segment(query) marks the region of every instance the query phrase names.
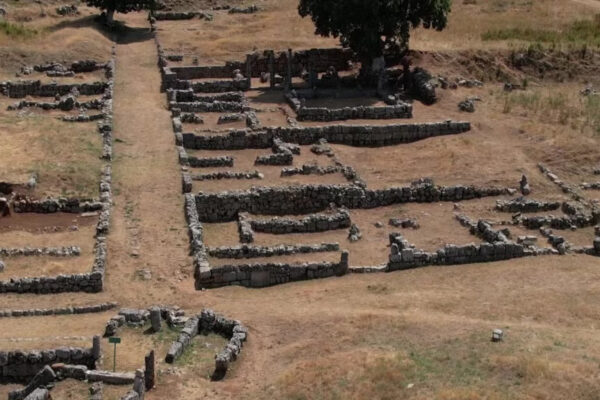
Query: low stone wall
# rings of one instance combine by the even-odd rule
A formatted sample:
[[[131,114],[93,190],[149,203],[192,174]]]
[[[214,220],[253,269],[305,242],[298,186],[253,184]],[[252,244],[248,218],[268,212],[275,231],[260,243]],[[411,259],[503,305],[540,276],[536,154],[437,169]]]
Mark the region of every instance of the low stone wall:
[[[515,213],[518,212],[528,212],[551,211],[559,209],[561,206],[561,202],[550,202],[538,201],[530,199],[524,198],[517,198],[519,199],[507,200],[496,200],[496,208],[498,211]]]
[[[272,257],[288,255],[339,251],[340,247],[338,243],[324,243],[315,245],[279,245],[271,247],[244,245],[232,247],[221,247],[209,249],[208,253],[211,257],[228,259],[227,258],[239,259],[252,258]]]
[[[80,114],[76,116],[63,116],[62,115],[61,120],[67,122],[89,122],[96,121],[104,119],[105,115],[103,114],[94,114],[90,115],[84,114]]]
[[[393,119],[412,118],[412,105],[407,103],[383,106],[363,106],[336,108],[316,107],[311,107],[303,105],[303,101],[298,97],[295,91],[285,93],[285,98],[288,103],[295,112],[299,121],[321,121],[325,122],[355,119]]]
[[[182,80],[205,79],[231,78],[235,70],[245,71],[245,62],[237,62],[229,61],[225,65],[213,66],[173,66],[169,67],[170,71],[176,74],[177,79]]]
[[[6,95],[11,98],[23,98],[27,96],[44,97],[55,97],[57,94],[61,96],[67,95],[75,89],[82,95],[103,95],[108,83],[102,82],[67,84],[49,83],[51,84],[43,84],[38,80],[35,81],[26,81],[4,82],[3,85],[5,87]]]
[[[592,183],[582,183],[580,187],[585,190],[600,190],[600,182],[596,182]]]
[[[351,224],[350,213],[344,209],[332,214],[313,214],[300,219],[276,218],[265,220],[250,220],[250,225],[255,232],[262,232],[272,234],[307,233],[321,232],[346,228],[349,228]]]
[[[110,310],[116,307],[118,303],[111,302],[87,306],[80,306],[44,309],[8,310],[0,310],[0,318],[7,317],[24,317],[37,316],[60,315],[85,314],[88,313],[98,313]]]
[[[242,92],[227,92],[218,94],[206,95],[197,95],[192,89],[184,90],[171,90],[167,90],[167,96],[170,103],[175,102],[175,103],[186,102],[201,102],[208,103],[220,101],[221,102],[242,102],[245,98]]]
[[[209,288],[214,288],[232,285],[237,285],[256,288],[264,287],[298,281],[323,278],[337,276],[341,276],[347,273],[348,269],[348,252],[342,252],[340,263],[332,263],[328,262],[316,263],[291,264],[287,263],[262,263],[235,265],[215,266],[204,271],[196,270],[196,289]]]
[[[224,377],[229,367],[230,363],[236,360],[240,353],[244,343],[247,339],[248,331],[246,327],[238,321],[225,318],[216,314],[211,309],[205,309],[198,315],[191,318],[187,321],[178,338],[171,346],[165,359],[166,363],[172,363],[181,356],[194,338],[199,334],[215,333],[223,336],[229,340],[224,349],[215,356],[215,371],[213,374],[213,379],[218,380]]]
[[[519,218],[519,220],[527,229],[537,229],[544,226],[548,226],[555,229],[559,229],[563,230],[577,228],[583,228],[593,226],[599,222],[600,222],[600,216],[596,214],[587,216],[583,215],[571,216],[556,216],[552,215],[544,216],[527,216]]]
[[[285,153],[277,153],[266,155],[258,156],[255,161],[255,165],[265,165],[276,166],[293,165],[293,155],[290,151]]]
[[[219,93],[241,91],[248,91],[251,87],[251,83],[250,79],[231,79],[231,73],[226,77],[230,79],[225,79],[210,81],[197,81],[189,80],[193,78],[184,79],[178,78],[178,73],[174,72],[172,68],[168,67],[163,67],[161,70],[161,75],[162,79],[161,90],[165,91],[169,89],[182,90],[188,90],[190,89],[197,93]]]
[[[30,248],[29,247],[23,248],[0,248],[0,256],[8,257],[25,256],[40,256],[63,257],[68,257],[79,256],[81,253],[81,249],[77,246],[70,246],[66,247],[52,247]]]
[[[333,108],[311,107],[302,106],[296,112],[297,120],[302,121],[325,121],[323,122],[358,119],[397,119],[412,118],[412,106],[408,105],[395,105],[391,106],[361,106],[355,107]]]
[[[200,112],[204,113],[209,112],[221,113],[228,112],[240,113],[248,110],[248,108],[243,102],[219,101],[215,101],[213,102],[171,102],[169,107],[179,109],[183,112]]]
[[[368,209],[402,203],[415,202],[461,201],[477,198],[507,194],[507,189],[501,188],[490,188],[470,186],[451,186],[447,187],[428,185],[423,185],[391,188],[379,190],[371,190],[353,185],[302,185],[302,186],[255,188],[243,191],[234,191],[206,194],[200,192],[195,198],[199,220],[207,222],[217,222],[234,221],[240,212],[251,212],[256,214],[275,215],[307,214],[322,211],[328,208],[331,204],[352,209]]]
[[[451,265],[497,261],[523,257],[527,255],[533,255],[531,251],[527,250],[520,244],[502,242],[475,244],[471,244],[460,246],[448,244],[435,252],[431,253],[416,249],[410,246],[406,246],[406,242],[400,234],[390,235],[391,249],[388,266],[388,271],[392,271],[419,267],[431,265]]]
[[[183,133],[183,146],[189,149],[224,150],[229,150],[253,148],[271,148],[274,139],[278,138],[286,142],[307,145],[316,144],[321,138],[330,143],[362,147],[379,147],[418,141],[431,137],[463,133],[470,130],[470,122],[449,122],[370,126],[331,125],[316,127],[274,127],[256,131],[244,130],[232,131],[226,135],[196,135],[192,133]]]
[[[188,156],[187,159],[190,167],[199,168],[222,167],[233,167],[234,163],[234,159],[230,156],[226,156],[210,158],[201,158],[190,156]]]
[[[226,179],[241,180],[262,179],[263,175],[258,171],[253,171],[245,172],[227,171],[223,171],[205,174],[198,174],[190,176],[191,180],[197,181],[214,180],[222,180]]]
[[[325,175],[339,173],[343,174],[345,178],[351,182],[358,181],[362,181],[353,167],[344,165],[336,161],[336,165],[332,166],[322,167],[316,164],[305,164],[299,167],[282,168],[281,172],[281,176],[308,175]]]
[[[55,213],[59,212],[70,213],[78,213],[99,211],[102,210],[103,205],[101,202],[92,200],[84,199],[84,200],[73,198],[50,198],[42,200],[35,200],[27,198],[21,198],[13,201],[13,210],[17,213]]]
[[[85,365],[90,368],[95,368],[95,364],[97,360],[94,356],[93,348],[65,347],[58,348],[39,351],[35,350],[29,351],[22,351],[18,350],[5,352],[0,350],[0,381],[7,382],[20,382],[24,383],[30,380],[39,371],[45,366],[58,363]]]
[[[83,274],[60,275],[51,277],[14,278],[8,281],[0,281],[0,293],[32,293],[43,294],[69,292],[83,292],[96,293],[102,291],[103,285],[103,273],[97,272]]]
[[[207,15],[205,12],[199,11],[180,12],[168,11],[153,11],[152,16],[155,20],[159,21],[172,20],[188,20],[196,18],[203,19],[213,19]]]

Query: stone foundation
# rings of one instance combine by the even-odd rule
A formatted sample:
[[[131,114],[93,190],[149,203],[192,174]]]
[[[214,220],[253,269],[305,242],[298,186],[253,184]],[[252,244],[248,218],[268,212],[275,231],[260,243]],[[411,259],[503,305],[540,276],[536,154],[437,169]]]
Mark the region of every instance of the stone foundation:
[[[317,127],[302,127],[298,128],[288,127],[274,127],[256,131],[244,130],[232,131],[226,135],[197,135],[190,133],[183,133],[183,144],[185,148],[192,149],[221,150],[229,150],[253,148],[271,148],[274,138],[279,138],[285,142],[306,145],[314,144],[323,139],[330,143],[347,145],[359,147],[379,147],[413,142],[436,136],[458,134],[470,130],[470,123],[466,122],[449,122],[372,126],[359,126],[333,125]]]

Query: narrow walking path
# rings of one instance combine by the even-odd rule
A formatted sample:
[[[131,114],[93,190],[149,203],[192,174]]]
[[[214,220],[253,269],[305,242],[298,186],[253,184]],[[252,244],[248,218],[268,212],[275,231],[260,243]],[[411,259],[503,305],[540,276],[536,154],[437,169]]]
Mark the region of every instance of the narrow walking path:
[[[118,39],[114,97],[115,157],[113,172],[115,203],[113,218],[113,230],[109,236],[109,261],[106,289],[122,305],[135,304],[142,306],[144,301],[150,304],[166,300],[177,291],[193,290],[193,281],[189,275],[192,271],[191,263],[187,256],[187,241],[180,184],[180,175],[164,93],[160,93],[160,76],[157,66],[157,53],[156,46],[143,13],[126,16],[127,30]]]

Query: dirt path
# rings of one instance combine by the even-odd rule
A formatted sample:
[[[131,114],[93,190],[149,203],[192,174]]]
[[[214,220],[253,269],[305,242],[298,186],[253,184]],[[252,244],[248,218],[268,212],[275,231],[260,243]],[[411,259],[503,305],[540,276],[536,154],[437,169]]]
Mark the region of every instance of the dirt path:
[[[187,283],[192,291],[191,262],[186,258],[187,237],[184,229],[183,200],[180,191],[180,178],[170,122],[170,116],[166,108],[165,95],[160,92],[160,77],[156,64],[157,56],[155,43],[148,29],[143,14],[127,16],[127,24],[130,28],[120,39],[117,45],[117,60],[114,101],[115,151],[116,158],[113,164],[115,203],[113,218],[113,230],[109,236],[110,253],[106,287],[109,293],[123,305],[141,306],[143,302],[163,302],[175,289],[175,285],[180,282]],[[151,279],[140,278],[136,271],[147,270],[151,275]]]

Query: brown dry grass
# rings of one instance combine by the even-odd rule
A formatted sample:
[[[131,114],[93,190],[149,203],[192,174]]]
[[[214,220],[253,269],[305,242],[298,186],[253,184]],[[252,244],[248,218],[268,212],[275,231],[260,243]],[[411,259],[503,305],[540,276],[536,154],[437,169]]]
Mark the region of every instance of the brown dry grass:
[[[4,161],[0,166],[0,176],[8,182],[26,183],[32,173],[38,174],[38,184],[35,191],[36,196],[68,196],[97,197],[100,172],[102,163],[100,159],[102,139],[94,123],[71,123],[63,122],[34,109],[31,114],[21,116],[15,111],[0,110],[0,125],[5,143],[0,149],[0,157]],[[2,107],[9,102],[2,101]]]

